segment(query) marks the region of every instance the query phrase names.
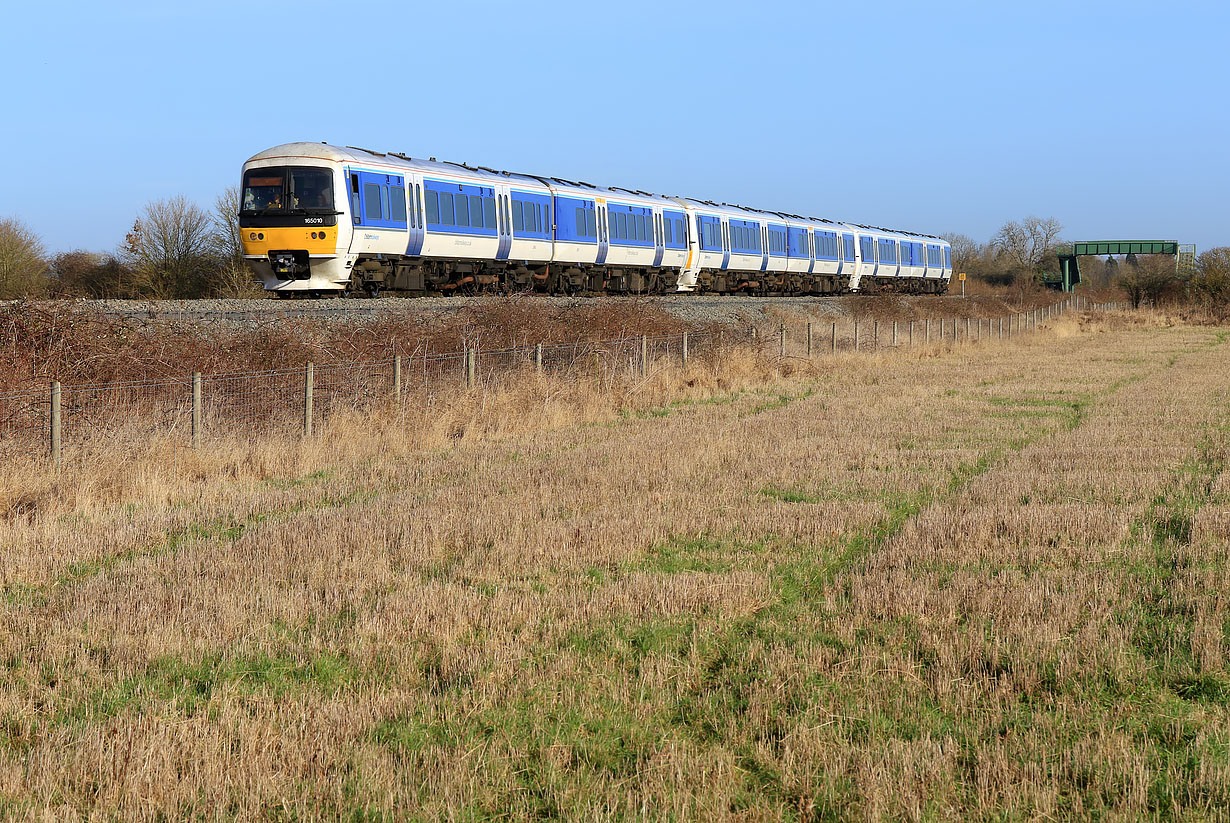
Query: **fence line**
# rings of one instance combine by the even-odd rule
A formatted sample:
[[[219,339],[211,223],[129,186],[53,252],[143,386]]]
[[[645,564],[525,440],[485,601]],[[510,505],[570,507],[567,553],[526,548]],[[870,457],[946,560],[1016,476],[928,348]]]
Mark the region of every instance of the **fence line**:
[[[245,372],[187,373],[182,377],[71,385],[53,381],[49,390],[0,393],[0,453],[44,453],[55,467],[62,465],[65,448],[110,438],[121,440],[158,434],[182,435],[184,443],[198,449],[209,431],[299,431],[310,437],[317,422],[341,409],[364,411],[392,405],[403,413],[412,408],[429,408],[442,388],[490,389],[527,371],[557,373],[595,380],[601,388],[614,387],[619,379],[644,380],[654,363],[677,362],[683,365],[728,343],[749,344],[783,358],[909,347],[934,343],[961,344],[996,341],[1017,336],[1074,309],[1111,310],[1131,307],[1123,303],[1092,303],[1073,297],[1051,306],[997,318],[940,318],[936,329],[931,321],[853,322],[814,327],[809,321],[800,334],[781,324],[773,332],[748,326],[744,334],[690,330],[675,335],[626,337],[597,341],[548,343],[492,349],[466,348],[452,352],[410,351],[386,359],[322,363]]]

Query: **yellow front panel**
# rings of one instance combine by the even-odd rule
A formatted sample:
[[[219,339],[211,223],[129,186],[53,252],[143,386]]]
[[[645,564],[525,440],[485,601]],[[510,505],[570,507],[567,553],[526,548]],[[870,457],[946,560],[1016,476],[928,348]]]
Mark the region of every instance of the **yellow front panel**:
[[[265,256],[269,251],[305,250],[312,255],[331,255],[337,252],[338,226],[318,227],[301,227],[259,228],[245,228],[240,230],[243,249],[245,255]]]

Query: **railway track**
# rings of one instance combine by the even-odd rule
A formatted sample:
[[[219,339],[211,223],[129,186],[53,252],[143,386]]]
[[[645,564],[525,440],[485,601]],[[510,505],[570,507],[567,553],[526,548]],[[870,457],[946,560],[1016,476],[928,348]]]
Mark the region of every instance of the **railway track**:
[[[779,322],[784,314],[838,320],[850,317],[921,318],[928,316],[990,316],[1004,310],[979,307],[987,298],[963,299],[955,296],[847,295],[828,297],[760,297],[686,294],[653,296],[597,296],[593,297],[528,295],[510,297],[488,296],[431,299],[393,297],[363,300],[311,299],[288,301],[268,299],[132,300],[83,300],[58,304],[80,307],[130,322],[200,326],[261,326],[291,320],[349,323],[397,319],[445,320],[464,311],[495,309],[513,303],[523,303],[537,311],[555,312],[583,306],[591,308],[605,304],[641,305],[664,311],[688,323],[766,324]]]

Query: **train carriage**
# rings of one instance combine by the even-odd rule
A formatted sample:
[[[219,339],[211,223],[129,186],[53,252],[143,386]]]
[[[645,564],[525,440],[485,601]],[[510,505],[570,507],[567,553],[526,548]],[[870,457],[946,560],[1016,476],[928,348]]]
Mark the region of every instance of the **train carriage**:
[[[945,291],[951,274],[949,246],[938,238],[692,199],[665,197],[634,189],[616,188],[354,148],[295,142],[263,151],[244,163],[239,221],[245,259],[271,292],[280,295],[334,295],[358,291],[444,292],[494,290],[594,291],[652,293],[697,291],[802,294],[828,294],[862,290]]]

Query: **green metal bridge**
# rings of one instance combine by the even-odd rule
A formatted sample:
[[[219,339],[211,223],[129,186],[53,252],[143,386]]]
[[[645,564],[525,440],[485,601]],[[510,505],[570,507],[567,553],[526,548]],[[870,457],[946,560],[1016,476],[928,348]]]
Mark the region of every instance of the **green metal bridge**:
[[[1078,262],[1079,256],[1138,255],[1168,255],[1176,257],[1176,270],[1181,276],[1195,273],[1195,245],[1181,245],[1174,241],[1092,241],[1062,245],[1056,248],[1059,260],[1060,271],[1057,277],[1048,277],[1043,281],[1046,286],[1066,292],[1072,292],[1081,279]]]

